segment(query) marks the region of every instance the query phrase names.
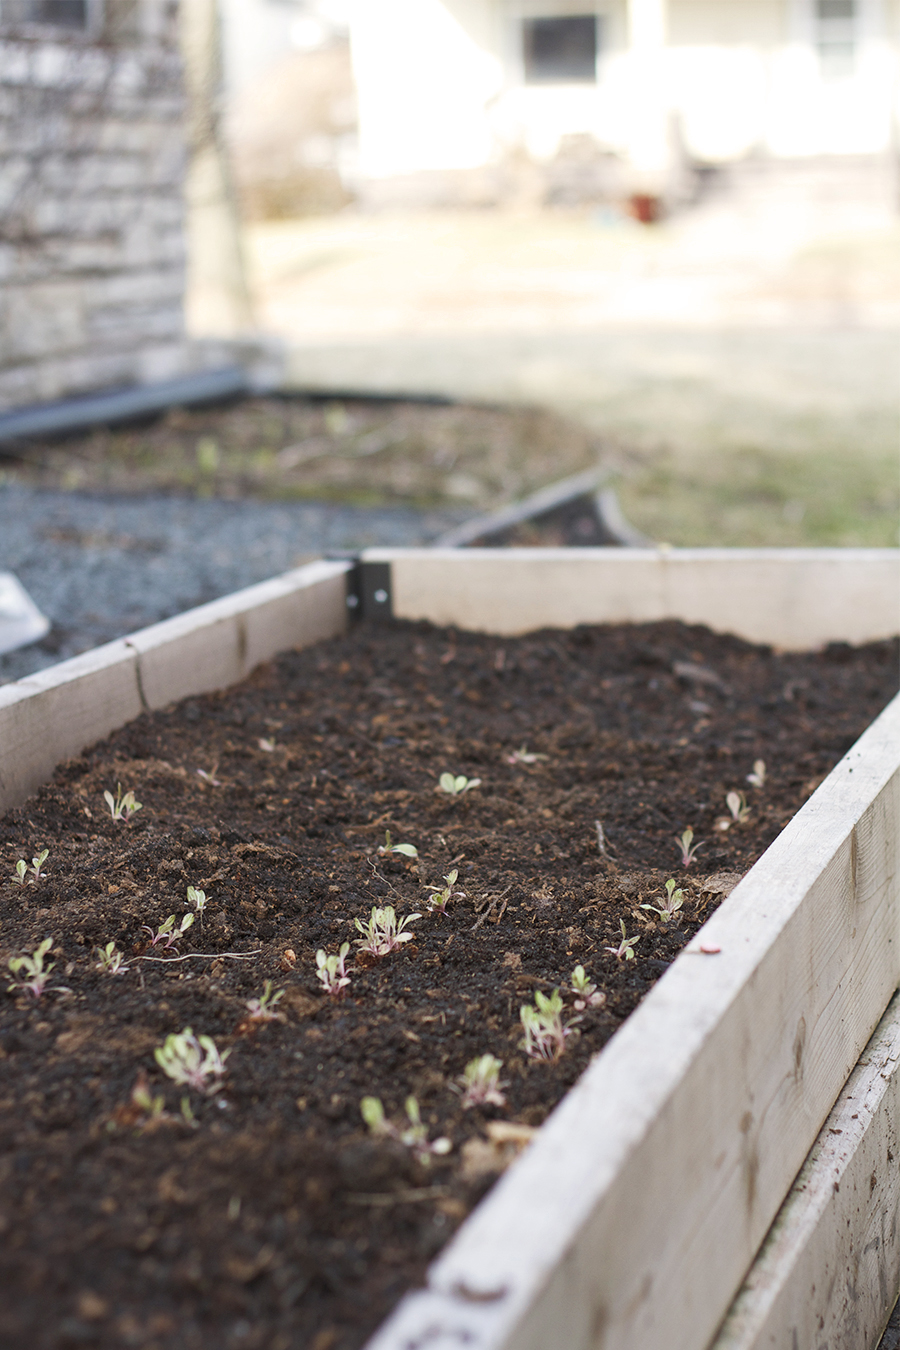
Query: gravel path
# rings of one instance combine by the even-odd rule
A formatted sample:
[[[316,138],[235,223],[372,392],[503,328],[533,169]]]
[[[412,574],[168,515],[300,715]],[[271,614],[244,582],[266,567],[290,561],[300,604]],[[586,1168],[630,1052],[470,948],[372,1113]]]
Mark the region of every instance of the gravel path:
[[[277,574],[328,551],[376,545],[414,545],[426,543],[471,513],[466,511],[421,512],[406,508],[364,508],[312,502],[268,503],[242,500],[188,499],[168,496],[116,498],[12,486],[0,489],[0,570],[13,571],[54,626],[45,640],[0,657],[0,684],[17,679],[112,639]]]

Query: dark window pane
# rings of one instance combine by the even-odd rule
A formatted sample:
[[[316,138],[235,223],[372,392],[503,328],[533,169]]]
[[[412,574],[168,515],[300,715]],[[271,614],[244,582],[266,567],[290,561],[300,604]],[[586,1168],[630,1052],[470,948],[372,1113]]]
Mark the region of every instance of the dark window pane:
[[[594,82],[596,78],[596,65],[598,49],[598,30],[597,17],[592,14],[556,18],[526,19],[523,25],[525,76],[528,83],[551,82]]]
[[[855,16],[855,0],[817,0],[817,12],[819,19],[829,20],[834,19],[848,19],[852,20]]]
[[[88,15],[88,0],[0,0],[0,23],[37,23],[72,29],[83,29],[87,27]]]

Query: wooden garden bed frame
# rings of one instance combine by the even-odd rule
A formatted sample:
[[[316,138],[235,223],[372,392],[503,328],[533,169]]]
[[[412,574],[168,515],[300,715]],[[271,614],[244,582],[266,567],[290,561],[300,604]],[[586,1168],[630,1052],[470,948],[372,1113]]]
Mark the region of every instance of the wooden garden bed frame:
[[[861,737],[599,1055],[515,1163],[431,1267],[427,1287],[407,1296],[369,1344],[371,1350],[757,1350],[773,1346],[856,1350],[876,1344],[900,1288],[900,927],[900,696]],[[420,619],[509,635],[547,626],[676,618],[790,649],[887,637],[899,628],[900,556],[893,550],[533,550],[368,550],[359,564],[319,561],[0,688],[0,810],[23,801],[61,762],[146,710],[235,683],[273,654],[341,633],[351,613]]]

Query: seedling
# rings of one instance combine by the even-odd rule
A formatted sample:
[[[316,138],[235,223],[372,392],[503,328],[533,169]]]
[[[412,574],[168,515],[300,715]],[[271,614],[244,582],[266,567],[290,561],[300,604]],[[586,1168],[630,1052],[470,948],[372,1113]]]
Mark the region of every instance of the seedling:
[[[535,1005],[521,1005],[520,1018],[525,1035],[519,1045],[530,1058],[556,1062],[564,1052],[566,1039],[572,1034],[572,1028],[581,1018],[572,1019],[568,1024],[564,1024],[562,1018],[563,1004],[561,992],[557,989],[548,997],[540,991],[535,992]]]
[[[123,953],[119,950],[114,942],[110,941],[104,948],[96,947],[95,952],[98,959],[96,968],[104,973],[115,975],[127,972],[131,968],[124,963]]]
[[[272,980],[266,980],[263,993],[260,997],[252,998],[245,1003],[252,1020],[263,1022],[279,1020],[285,1021],[284,1013],[275,1010],[278,1003],[285,993],[284,989],[273,992],[273,984]]]
[[[197,767],[196,771],[197,775],[206,783],[211,786],[217,787],[223,785],[222,781],[215,776],[218,770],[218,760],[212,767],[210,771],[206,771]]]
[[[382,855],[399,854],[410,859],[414,859],[418,858],[418,852],[414,845],[407,843],[392,844],[390,832],[386,830],[385,835],[385,844],[378,847],[378,854]]]
[[[606,1002],[606,995],[597,991],[597,987],[588,978],[582,965],[577,965],[573,971],[569,981],[572,992],[576,995],[574,1006],[577,1010],[582,1010],[589,1006],[594,1007],[600,1006]]]
[[[8,992],[28,992],[38,1001],[41,997],[55,963],[51,962],[45,966],[44,959],[52,944],[52,938],[48,937],[42,941],[32,954],[10,959],[7,964],[15,979],[7,988]]]
[[[670,879],[665,882],[666,898],[661,907],[646,903],[641,905],[641,908],[656,913],[665,924],[676,918],[683,907],[683,892],[681,888],[676,888],[676,883],[674,879]]]
[[[746,781],[755,787],[762,788],[766,782],[767,774],[765,761],[761,759],[754,760],[753,771],[747,777]]]
[[[366,1096],[360,1103],[361,1114],[371,1133],[377,1137],[393,1138],[412,1150],[418,1159],[427,1166],[433,1155],[445,1155],[452,1149],[451,1140],[442,1137],[429,1142],[426,1128],[422,1122],[417,1100],[413,1095],[407,1098],[405,1104],[406,1115],[409,1122],[408,1128],[402,1129],[387,1120],[380,1098]]]
[[[134,793],[131,789],[123,794],[121,788],[121,784],[117,784],[117,788],[115,798],[109,790],[104,791],[104,798],[110,810],[113,820],[117,822],[123,820],[127,823],[136,812],[142,809],[142,804],[136,801]]]
[[[620,928],[622,936],[622,940],[616,948],[610,947],[605,947],[604,950],[614,955],[617,959],[627,961],[635,959],[634,946],[639,940],[639,936],[628,937],[624,921],[620,919]]]
[[[164,923],[160,925],[155,932],[151,927],[143,925],[141,929],[150,935],[150,948],[163,943],[163,950],[177,949],[178,940],[194,922],[194,914],[187,913],[182,916],[181,925],[175,928],[175,915],[170,915]]]
[[[458,797],[479,786],[482,781],[478,778],[470,779],[463,775],[456,775],[446,772],[441,774],[439,781],[439,790],[453,797]]]
[[[461,1106],[463,1110],[486,1105],[504,1106],[507,1101],[501,1089],[508,1084],[500,1080],[502,1062],[490,1053],[472,1059],[467,1065],[464,1072],[455,1083],[450,1084],[451,1089],[462,1094]]]
[[[326,955],[325,949],[319,949],[316,954],[317,978],[321,981],[325,993],[336,999],[343,997],[345,988],[349,986],[351,982],[345,968],[345,959],[350,949],[350,944],[346,942],[341,945],[338,955]]]
[[[606,856],[607,852],[607,844],[602,823],[598,818],[595,822],[595,826],[597,834],[598,850],[602,856]]]
[[[681,853],[681,860],[682,866],[686,868],[690,866],[694,859],[697,851],[703,846],[704,841],[700,841],[695,845],[691,844],[694,838],[694,831],[689,827],[679,836],[675,836],[675,841],[679,846]]]
[[[390,906],[372,908],[369,920],[365,924],[357,917],[354,924],[364,937],[357,939],[357,945],[362,951],[379,958],[387,956],[401,945],[413,939],[414,934],[403,931],[408,924],[422,916],[418,913],[409,915],[398,922],[394,908]]]
[[[226,1071],[225,1062],[230,1054],[230,1049],[220,1054],[212,1038],[205,1036],[195,1037],[191,1028],[187,1027],[180,1033],[170,1033],[162,1047],[155,1048],[154,1055],[157,1063],[162,1070],[173,1082],[187,1086],[208,1096],[212,1096],[219,1092],[223,1085],[222,1080]]]
[[[17,861],[13,879],[21,885],[33,885],[47,875],[40,870],[49,855],[49,850],[45,848],[33,858],[30,868],[23,858]]]
[[[465,891],[454,889],[458,876],[458,870],[454,868],[444,877],[445,884],[443,888],[429,885],[425,888],[433,893],[428,902],[430,909],[444,913],[451,899],[465,897]]]
[[[267,753],[270,753],[274,751],[276,747],[276,743],[273,739],[265,738],[259,738],[258,743],[259,749]]]
[[[506,756],[506,762],[512,765],[523,764],[533,764],[540,761],[545,761],[549,758],[546,754],[530,752],[528,753],[525,742],[519,749]]]
[[[739,823],[743,823],[748,819],[750,812],[743,792],[729,791],[726,797],[726,804],[734,822]]]
[[[207,896],[203,890],[188,886],[187,891],[187,901],[194,909],[199,920],[201,931],[203,915],[207,906],[208,902]]]

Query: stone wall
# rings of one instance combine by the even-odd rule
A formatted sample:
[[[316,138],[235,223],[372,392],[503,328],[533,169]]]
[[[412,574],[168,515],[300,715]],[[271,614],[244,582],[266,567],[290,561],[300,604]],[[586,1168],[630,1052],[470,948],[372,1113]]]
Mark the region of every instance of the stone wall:
[[[104,8],[91,4],[92,27],[81,31],[25,22],[0,22],[0,411],[88,391],[157,380],[184,373],[188,359],[184,333],[184,94],[178,47],[176,0],[105,0]]]

